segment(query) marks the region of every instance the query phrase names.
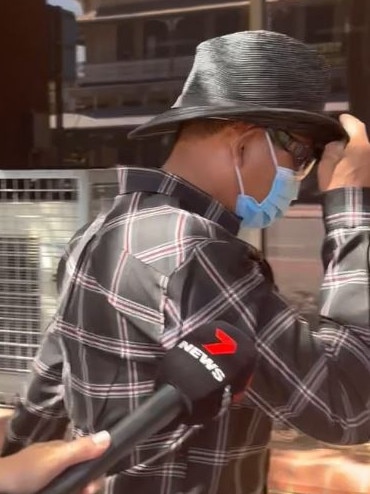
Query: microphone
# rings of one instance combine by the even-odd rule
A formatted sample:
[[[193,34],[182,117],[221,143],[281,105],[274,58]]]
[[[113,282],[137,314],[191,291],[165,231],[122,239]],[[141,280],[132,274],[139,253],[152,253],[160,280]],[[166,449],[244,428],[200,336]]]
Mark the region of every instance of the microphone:
[[[130,454],[134,446],[147,439],[167,426],[175,419],[181,417],[183,422],[200,423],[215,416],[219,411],[226,386],[230,386],[231,394],[238,394],[244,389],[252,374],[256,358],[256,352],[252,338],[244,332],[229,324],[221,321],[215,321],[199,328],[190,333],[173,348],[166,353],[160,362],[157,382],[158,390],[131,414],[116,423],[109,431],[111,435],[111,445],[102,456],[69,468],[37,494],[77,494],[90,482],[102,476],[116,465],[118,461]]]

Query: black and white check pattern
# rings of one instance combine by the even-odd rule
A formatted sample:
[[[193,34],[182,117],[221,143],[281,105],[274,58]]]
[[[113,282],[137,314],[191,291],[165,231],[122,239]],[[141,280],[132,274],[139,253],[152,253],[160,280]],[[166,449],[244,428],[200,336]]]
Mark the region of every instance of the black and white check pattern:
[[[324,217],[327,234],[323,251],[326,272],[322,290],[321,327],[314,333],[299,315],[289,307],[275,289],[268,270],[255,249],[235,237],[239,227],[238,219],[205,194],[178,178],[159,170],[124,169],[120,170],[122,190],[76,266],[74,254],[82,233],[78,233],[69,245],[67,259],[61,264],[60,275],[66,271],[73,276],[67,307],[59,310],[47,331],[35,363],[27,396],[11,424],[4,454],[9,454],[32,442],[60,437],[71,419],[75,437],[108,428],[119,418],[130,413],[152,393],[159,358],[184,335],[213,320],[223,320],[242,328],[254,338],[259,358],[251,388],[245,393],[245,399],[203,429],[167,428],[133,450],[131,456],[121,461],[107,481],[106,493],[155,494],[174,494],[194,492],[213,494],[264,493],[268,455],[267,451],[272,419],[277,419],[324,441],[344,445],[370,441],[369,399],[370,395],[370,253],[370,189],[341,189],[325,194]]]

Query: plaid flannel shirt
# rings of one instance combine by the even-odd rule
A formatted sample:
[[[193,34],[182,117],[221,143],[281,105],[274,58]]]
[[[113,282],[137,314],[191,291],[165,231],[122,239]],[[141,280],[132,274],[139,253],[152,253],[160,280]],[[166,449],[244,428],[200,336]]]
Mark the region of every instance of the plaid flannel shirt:
[[[352,444],[370,441],[369,401],[370,393],[370,293],[370,189],[342,189],[329,192],[324,197],[324,217],[326,236],[323,251],[325,270],[321,296],[321,323],[317,333],[278,294],[256,250],[235,237],[239,227],[238,219],[210,197],[179,178],[158,170],[123,168],[120,172],[121,192],[76,265],[74,253],[82,231],[70,242],[66,264],[60,266],[72,276],[68,303],[61,307],[47,330],[35,362],[27,396],[18,409],[9,429],[4,454],[9,454],[32,442],[61,437],[68,421],[72,421],[74,436],[83,435],[108,428],[120,418],[132,412],[152,393],[159,358],[184,335],[213,320],[225,320],[252,335],[259,355],[253,381],[242,402],[231,406],[226,412],[203,428],[169,427],[138,446],[110,472],[106,485],[106,493],[169,494],[189,493],[226,494],[264,493],[268,458],[267,449],[273,418],[324,441],[341,444]]]

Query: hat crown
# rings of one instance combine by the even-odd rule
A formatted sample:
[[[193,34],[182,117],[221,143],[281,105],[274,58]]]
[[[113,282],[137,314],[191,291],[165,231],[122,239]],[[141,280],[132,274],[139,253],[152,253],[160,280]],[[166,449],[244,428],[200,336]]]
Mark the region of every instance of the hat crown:
[[[330,91],[330,71],[323,58],[313,49],[297,40],[280,33],[265,31],[245,31],[227,35],[205,41],[198,45],[192,69],[184,85],[182,93],[173,108],[193,106],[223,105],[242,103],[247,103],[261,107],[280,108],[309,111],[322,111]]]
[[[311,136],[314,141],[323,144],[336,140],[349,139],[339,121],[326,115],[323,111],[330,92],[330,71],[324,59],[313,48],[283,34],[266,31],[244,31],[223,36],[205,41],[198,45],[192,68],[183,88],[182,93],[172,108],[153,118],[130,133],[129,137],[145,137],[158,134],[175,133],[183,122],[196,119],[213,118],[242,119],[260,127],[277,127]]]

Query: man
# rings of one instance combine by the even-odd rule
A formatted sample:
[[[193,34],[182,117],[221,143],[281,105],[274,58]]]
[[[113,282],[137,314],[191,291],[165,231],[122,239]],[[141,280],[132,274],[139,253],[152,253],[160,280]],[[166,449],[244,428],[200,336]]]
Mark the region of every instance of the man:
[[[91,437],[83,438],[70,442],[56,441],[32,445],[18,453],[0,460],[0,492],[4,494],[34,494],[44,487],[67,468],[78,463],[96,458],[106,450],[110,443],[110,435],[104,431]],[[6,410],[0,410],[0,446],[2,441],[6,423],[13,413]],[[83,494],[94,494],[101,487],[100,483],[95,483],[84,489]]]
[[[19,450],[26,440],[51,439],[62,432],[67,415],[79,434],[110,426],[133,410],[152,392],[159,358],[181,338],[209,321],[224,320],[252,335],[259,356],[251,386],[241,401],[201,428],[173,425],[139,446],[112,471],[106,487],[109,493],[158,494],[202,493],[207,494],[260,494],[266,490],[267,448],[273,418],[327,442],[351,444],[369,441],[369,335],[370,147],[363,124],[350,116],[342,116],[342,125],[321,113],[328,94],[327,70],[321,58],[308,47],[283,35],[261,31],[237,33],[206,41],[198,47],[193,67],[175,107],[133,131],[136,137],[172,132],[178,133],[171,155],[161,170],[122,168],[120,176],[121,192],[108,214],[102,215],[70,243],[68,259],[59,272],[65,271],[60,310],[47,332],[36,362],[27,398],[12,423],[4,453]],[[262,229],[282,215],[297,195],[300,181],[319,160],[320,187],[324,193],[324,220],[327,232],[324,248],[325,279],[323,285],[320,329],[316,332],[278,295],[268,265],[253,247],[236,238],[240,225]]]

